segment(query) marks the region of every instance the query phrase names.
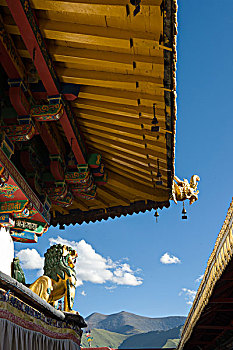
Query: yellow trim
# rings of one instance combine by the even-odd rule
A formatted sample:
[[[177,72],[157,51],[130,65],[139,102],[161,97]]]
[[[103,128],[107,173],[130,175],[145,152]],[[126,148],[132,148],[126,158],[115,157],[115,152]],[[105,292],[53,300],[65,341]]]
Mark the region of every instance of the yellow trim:
[[[204,308],[207,304],[210,298],[213,291],[215,285],[220,278],[224,270],[228,264],[233,255],[233,231],[232,233],[233,225],[233,197],[226,218],[218,236],[213,250],[207,263],[207,266],[202,280],[198,290],[194,301],[184,326],[180,342],[178,346],[177,350],[182,350],[190,337],[195,326]]]

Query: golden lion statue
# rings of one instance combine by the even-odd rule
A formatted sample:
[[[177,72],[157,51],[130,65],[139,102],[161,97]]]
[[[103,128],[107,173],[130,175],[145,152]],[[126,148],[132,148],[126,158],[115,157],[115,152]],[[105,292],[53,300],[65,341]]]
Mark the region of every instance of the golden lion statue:
[[[74,268],[77,256],[77,252],[70,247],[64,245],[58,244],[50,247],[45,254],[44,271],[44,275],[38,278],[29,288],[40,297],[47,302],[54,306],[56,305],[57,300],[61,299],[64,295],[64,311],[76,313],[76,312],[72,310],[75,294],[76,278],[76,274]]]
[[[177,203],[177,201],[183,201],[187,199],[190,201],[190,205],[196,201],[197,199],[198,201],[198,195],[199,191],[197,189],[198,183],[200,179],[198,175],[194,175],[191,177],[190,184],[187,179],[180,180],[177,176],[174,176],[172,195],[174,202]]]

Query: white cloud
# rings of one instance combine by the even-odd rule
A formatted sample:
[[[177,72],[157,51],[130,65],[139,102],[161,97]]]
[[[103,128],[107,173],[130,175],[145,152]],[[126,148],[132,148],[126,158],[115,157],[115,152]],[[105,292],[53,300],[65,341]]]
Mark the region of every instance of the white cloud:
[[[106,258],[97,253],[92,246],[83,240],[79,241],[69,241],[58,236],[57,238],[49,238],[50,245],[57,244],[64,244],[73,247],[78,253],[78,257],[75,268],[77,275],[77,281],[76,286],[81,286],[85,282],[90,282],[98,284],[102,284],[109,282],[118,285],[137,286],[142,284],[142,279],[135,275],[138,271],[133,271],[128,263],[121,263],[121,261],[113,262],[110,258]],[[25,249],[27,250],[22,250],[17,254],[22,262],[22,267],[27,269],[34,268],[39,268],[43,267],[44,260],[35,249]],[[31,267],[31,256],[33,256],[36,263],[32,266],[39,266],[37,267]]]
[[[170,255],[169,254],[167,251],[160,259],[160,262],[163,264],[174,264],[181,263],[180,259],[177,257]]]
[[[182,290],[179,294],[179,296],[184,295],[185,295],[185,299],[187,304],[190,305],[192,305],[196,295],[196,291],[194,290],[189,289],[185,288],[182,288]]]
[[[81,293],[81,295],[86,296],[87,295],[85,291],[83,290]]]
[[[111,287],[105,286],[105,290],[106,289],[110,291],[114,290],[116,287],[117,286],[109,286]]]
[[[202,278],[203,280],[204,274],[200,275],[195,281],[197,283],[201,282]]]
[[[44,257],[41,257],[36,249],[31,249],[27,248],[27,249],[20,250],[17,254],[18,258],[19,257],[21,265],[23,269],[38,269],[42,270],[44,265]]]

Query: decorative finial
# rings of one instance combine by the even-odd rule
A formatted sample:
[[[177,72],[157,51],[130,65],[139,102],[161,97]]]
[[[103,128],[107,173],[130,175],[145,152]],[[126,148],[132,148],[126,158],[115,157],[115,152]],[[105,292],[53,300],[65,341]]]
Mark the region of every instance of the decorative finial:
[[[182,216],[182,220],[186,220],[187,218],[187,212],[184,205],[184,201],[183,200],[183,205]]]
[[[159,214],[157,210],[157,208],[154,215],[156,219],[156,223],[158,223],[158,220]]]

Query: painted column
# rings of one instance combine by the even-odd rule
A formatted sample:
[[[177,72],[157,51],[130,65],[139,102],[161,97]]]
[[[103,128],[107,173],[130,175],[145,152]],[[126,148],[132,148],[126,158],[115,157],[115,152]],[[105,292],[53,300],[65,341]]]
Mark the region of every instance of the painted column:
[[[8,228],[1,227],[0,230],[0,243],[1,241],[0,250],[0,271],[3,272],[8,275],[11,276],[11,264],[13,260],[14,256],[14,244],[10,234],[10,229]]]

